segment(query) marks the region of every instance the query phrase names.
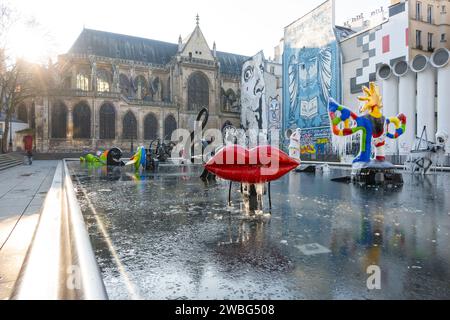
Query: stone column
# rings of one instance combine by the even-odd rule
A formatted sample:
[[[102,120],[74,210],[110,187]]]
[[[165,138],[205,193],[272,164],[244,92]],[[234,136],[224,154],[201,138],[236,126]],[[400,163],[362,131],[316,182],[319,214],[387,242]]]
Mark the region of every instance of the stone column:
[[[114,62],[112,65],[113,75],[113,81],[112,88],[112,92],[116,92],[116,93],[120,92],[119,75],[120,77],[119,66],[118,64]]]
[[[120,109],[121,109],[120,106],[118,108],[115,103],[114,105],[113,103],[115,110],[116,114],[116,118],[115,137],[115,142],[122,139],[123,135],[122,121],[123,115]]]
[[[71,85],[71,89],[76,89],[77,87],[77,72],[75,64],[72,68],[72,72]]]
[[[91,128],[92,144],[91,146],[93,151],[96,151],[97,147],[97,141],[99,138],[99,117],[97,105],[96,101],[93,98],[92,102],[91,113]]]
[[[67,110],[67,140],[71,140],[69,141],[72,142],[73,136],[73,106],[70,105]]]
[[[95,56],[90,56],[89,59],[91,66],[91,79],[89,86],[90,84],[90,91],[96,91],[96,87],[97,81],[96,82],[97,73],[97,69],[96,65]]]
[[[49,148],[49,143],[50,131],[49,133],[50,127],[50,106],[50,102],[47,96],[43,100],[43,108],[41,108],[42,114],[41,112],[40,117],[42,117],[43,127],[43,141],[42,152],[48,152]]]
[[[139,143],[139,145],[143,145],[144,143],[144,111],[140,108],[138,108],[137,127],[137,139]]]
[[[164,120],[166,115],[163,109],[160,109],[159,114],[159,136],[161,139],[162,141],[164,138]]]

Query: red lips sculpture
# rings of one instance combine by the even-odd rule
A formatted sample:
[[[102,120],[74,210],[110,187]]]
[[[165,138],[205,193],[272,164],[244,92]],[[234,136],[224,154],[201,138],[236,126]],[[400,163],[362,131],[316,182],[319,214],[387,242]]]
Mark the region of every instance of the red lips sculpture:
[[[222,149],[212,158],[206,163],[205,168],[209,171],[224,179],[244,183],[261,183],[273,181],[278,179],[300,165],[299,162],[289,157],[288,155],[277,148],[269,146],[259,146],[250,150],[238,145],[227,146]]]

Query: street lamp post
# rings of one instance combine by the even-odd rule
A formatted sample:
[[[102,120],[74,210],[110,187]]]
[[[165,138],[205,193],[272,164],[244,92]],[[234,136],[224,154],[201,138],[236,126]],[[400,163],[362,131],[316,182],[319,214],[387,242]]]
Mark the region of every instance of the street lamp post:
[[[12,137],[12,116],[11,114],[9,128],[10,132],[9,130],[10,135],[9,140],[9,150],[12,152],[13,151],[12,146],[13,148]]]
[[[11,112],[9,112],[10,114],[9,122],[9,138],[8,151],[11,152],[12,152],[12,116],[13,116]],[[9,98],[10,97],[6,98],[6,104],[8,108],[12,108],[11,107],[9,104]],[[7,139],[8,137],[4,137]]]

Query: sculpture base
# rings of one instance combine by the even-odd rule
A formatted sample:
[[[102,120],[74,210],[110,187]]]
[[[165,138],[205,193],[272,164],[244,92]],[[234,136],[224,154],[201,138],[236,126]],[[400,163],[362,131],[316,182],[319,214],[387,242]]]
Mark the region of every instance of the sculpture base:
[[[352,168],[352,172],[351,181],[360,185],[365,186],[399,186],[403,185],[403,179],[402,174],[395,171],[396,170],[395,166],[391,163],[387,161],[380,161],[374,160],[369,163],[355,163]]]
[[[243,205],[242,209],[246,215],[252,215],[264,212],[263,211],[263,196],[265,192],[265,183],[258,184],[254,184],[242,183],[242,187]]]
[[[305,167],[300,167],[296,169],[295,168],[295,172],[300,173],[315,173],[316,171],[316,166],[314,165],[309,165]]]

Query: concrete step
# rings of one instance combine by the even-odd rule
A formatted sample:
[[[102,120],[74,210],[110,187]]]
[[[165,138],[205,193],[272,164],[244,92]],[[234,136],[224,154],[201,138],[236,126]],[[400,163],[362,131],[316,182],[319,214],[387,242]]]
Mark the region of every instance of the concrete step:
[[[22,161],[21,163],[15,163],[3,166],[0,167],[0,171],[1,171],[14,167],[21,165],[23,165]]]
[[[0,171],[17,166],[23,164],[23,159],[24,155],[23,154],[15,153],[9,153],[7,154],[0,154]]]

